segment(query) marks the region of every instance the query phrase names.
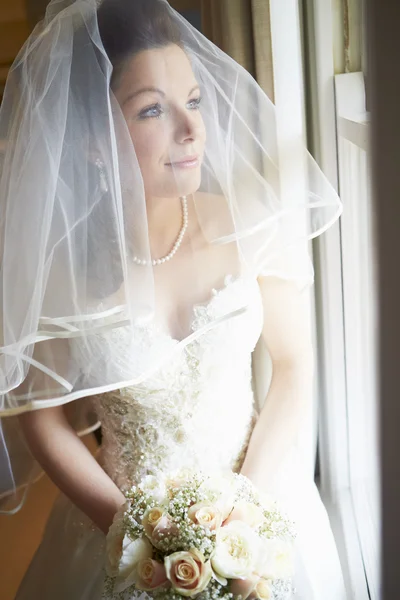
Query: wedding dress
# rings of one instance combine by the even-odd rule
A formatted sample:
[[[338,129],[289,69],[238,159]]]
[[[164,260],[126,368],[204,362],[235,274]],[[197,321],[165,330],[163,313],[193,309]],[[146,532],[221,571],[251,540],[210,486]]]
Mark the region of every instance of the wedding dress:
[[[92,399],[102,424],[103,440],[99,458],[104,469],[122,490],[145,475],[166,472],[185,466],[195,467],[207,472],[220,469],[240,470],[257,414],[252,386],[251,356],[261,332],[263,317],[262,303],[257,281],[251,278],[226,276],[223,289],[213,290],[208,303],[194,306],[191,326],[193,338],[184,346],[152,323],[141,326],[139,330],[144,352],[155,345],[163,345],[169,358],[153,375],[138,385],[98,395]],[[99,600],[103,597],[105,537],[65,496],[60,495],[49,519],[42,542],[16,596],[16,600]],[[294,600],[345,600],[345,592],[340,564],[328,518],[314,483],[304,471],[294,449],[271,486],[271,490],[296,522],[298,533]],[[135,357],[128,354],[126,330],[120,328],[113,331],[116,350],[123,370]],[[81,360],[88,347],[77,343],[75,350]],[[100,333],[92,336],[92,344],[102,344]],[[211,321],[218,321],[219,325],[208,330],[203,328]],[[235,318],[224,319],[225,314],[237,310]],[[206,333],[195,337],[200,328]],[[132,597],[125,594],[118,597],[125,599]]]

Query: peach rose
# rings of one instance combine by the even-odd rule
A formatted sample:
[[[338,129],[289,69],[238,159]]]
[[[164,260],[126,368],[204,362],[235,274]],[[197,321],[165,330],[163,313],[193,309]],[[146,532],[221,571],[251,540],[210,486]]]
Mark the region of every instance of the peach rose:
[[[259,527],[264,520],[264,517],[262,509],[256,505],[252,503],[244,501],[238,501],[235,505],[232,511],[228,517],[224,522],[224,526],[231,522],[238,520],[248,524],[251,528],[256,529]]]
[[[198,594],[204,590],[210,582],[212,575],[211,565],[209,561],[205,562],[204,557],[198,550],[194,549],[188,552],[177,552],[170,555],[165,558],[166,573],[168,578],[176,592],[187,597],[192,597]]]
[[[258,575],[249,575],[248,577],[241,579],[235,579],[231,580],[230,587],[230,592],[235,596],[242,596],[242,600],[247,600],[247,599],[253,591],[258,582],[260,578]]]
[[[178,533],[178,528],[172,521],[168,514],[164,512],[163,507],[154,507],[146,511],[142,519],[142,524],[144,528],[146,535],[155,546],[165,537],[175,535]]]
[[[137,573],[135,583],[135,587],[140,590],[145,591],[153,590],[162,586],[169,582],[166,573],[165,566],[162,564],[150,558],[139,561],[137,568]]]
[[[193,522],[202,526],[210,531],[215,531],[221,526],[222,520],[222,515],[219,509],[212,505],[205,502],[200,502],[195,504],[190,507],[188,512],[188,516]]]
[[[156,525],[153,530],[152,534],[150,538],[153,545],[157,547],[158,543],[162,541],[165,537],[172,537],[178,534],[179,530],[177,526],[170,518],[168,514],[164,514],[158,521]]]

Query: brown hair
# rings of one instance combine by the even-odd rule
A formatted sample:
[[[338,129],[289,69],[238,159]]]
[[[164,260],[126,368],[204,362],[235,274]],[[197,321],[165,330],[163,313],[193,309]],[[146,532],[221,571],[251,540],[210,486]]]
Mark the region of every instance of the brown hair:
[[[125,63],[129,58],[141,51],[164,47],[170,44],[182,45],[180,30],[177,22],[172,19],[170,7],[165,0],[103,0],[97,13],[99,32],[104,48],[113,68],[111,86],[115,87]]]

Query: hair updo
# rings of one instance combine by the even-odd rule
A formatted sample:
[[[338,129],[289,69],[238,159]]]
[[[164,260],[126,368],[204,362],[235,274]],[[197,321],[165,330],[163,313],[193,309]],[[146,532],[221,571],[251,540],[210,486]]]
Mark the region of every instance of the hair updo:
[[[173,20],[170,7],[165,0],[103,0],[97,12],[99,32],[105,51],[113,68],[111,83],[111,87],[118,85],[118,81],[126,61],[141,51],[162,48],[171,44],[182,46],[181,34],[178,23]]]

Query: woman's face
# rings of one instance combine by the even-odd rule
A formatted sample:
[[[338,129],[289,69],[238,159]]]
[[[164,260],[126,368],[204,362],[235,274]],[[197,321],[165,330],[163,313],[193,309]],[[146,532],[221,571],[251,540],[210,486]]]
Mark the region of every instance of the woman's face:
[[[124,69],[115,93],[127,123],[141,170],[146,194],[153,197],[175,197],[193,193],[200,187],[201,169],[206,136],[204,123],[199,108],[201,100],[200,91],[188,58],[183,50],[174,44],[162,48],[143,51],[134,56]]]

